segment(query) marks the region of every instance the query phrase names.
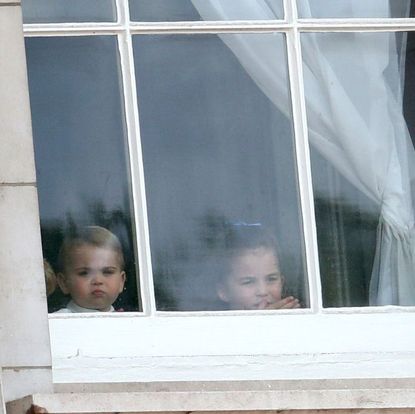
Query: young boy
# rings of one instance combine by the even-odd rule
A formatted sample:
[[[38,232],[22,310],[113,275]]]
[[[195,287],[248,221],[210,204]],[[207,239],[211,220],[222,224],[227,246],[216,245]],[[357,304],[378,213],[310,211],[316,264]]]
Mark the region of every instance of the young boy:
[[[220,299],[227,304],[228,309],[233,310],[293,309],[300,307],[299,300],[293,296],[283,297],[284,278],[280,271],[275,239],[258,227],[238,227],[228,234],[225,244],[225,263],[222,277],[217,285],[217,293]]]
[[[113,304],[123,289],[125,281],[124,260],[121,245],[117,237],[109,231],[99,226],[89,226],[83,228],[74,235],[66,237],[59,252],[58,261],[59,271],[57,278],[60,289],[66,294],[70,295],[71,299],[66,307],[57,311],[61,313],[84,312],[100,312],[114,311]]]

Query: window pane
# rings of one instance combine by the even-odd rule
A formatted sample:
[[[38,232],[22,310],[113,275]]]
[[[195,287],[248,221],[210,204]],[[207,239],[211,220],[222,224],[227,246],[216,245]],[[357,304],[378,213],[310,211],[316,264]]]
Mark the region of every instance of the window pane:
[[[252,20],[256,19],[260,20],[279,19],[283,19],[282,0],[259,1],[252,0],[237,3],[233,0],[221,0],[217,1],[203,0],[130,0],[130,9],[131,19],[135,21],[187,21],[224,20]]]
[[[312,168],[324,306],[415,305],[415,285],[413,275],[414,236],[413,231],[414,213],[412,192],[414,181],[414,150],[408,130],[411,124],[413,110],[412,75],[413,69],[405,74],[405,48],[412,49],[404,33],[359,33],[325,34],[302,34],[307,110],[312,157]],[[406,97],[407,126],[402,110],[404,89]]]
[[[308,295],[303,256],[302,228],[299,212],[284,38],[282,34],[228,34],[224,35],[183,35],[135,36],[133,40],[136,68],[142,143],[143,148],[153,267],[158,310],[258,309],[266,306],[254,295],[247,294],[246,302],[230,291],[227,284],[231,275],[254,277],[245,284],[258,286],[262,276],[269,276],[268,284],[275,282],[283,297],[292,295],[300,299],[302,306],[308,306]],[[279,264],[276,265],[274,243],[270,234],[278,239]],[[257,244],[259,237],[268,238],[268,243]],[[278,281],[280,270],[286,279]],[[244,275],[235,271],[242,266]]]
[[[27,38],[26,43],[37,174],[43,248],[45,257],[55,270],[59,271],[58,252],[63,238],[86,225],[102,226],[116,235],[122,244],[127,276],[126,289],[113,306],[127,310],[137,309],[136,266],[132,235],[132,220],[130,177],[117,44],[116,37],[108,36],[89,36],[87,37]],[[51,312],[66,304],[58,290],[48,298]]]
[[[25,23],[50,23],[73,22],[93,22],[116,21],[116,9],[114,0],[26,0],[22,0],[23,19]]]
[[[299,16],[303,18],[385,18],[389,17],[396,18],[401,18],[408,17],[409,9],[411,4],[411,0],[332,0],[328,1],[324,0],[297,0],[298,6]]]

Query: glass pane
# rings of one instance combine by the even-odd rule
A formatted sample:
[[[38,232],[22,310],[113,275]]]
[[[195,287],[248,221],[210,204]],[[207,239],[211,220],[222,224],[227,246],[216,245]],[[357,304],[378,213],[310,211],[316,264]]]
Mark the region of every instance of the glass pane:
[[[24,23],[50,23],[73,22],[95,22],[116,21],[116,8],[114,0],[26,0],[22,0],[22,7]]]
[[[35,151],[43,249],[44,255],[54,270],[65,274],[69,253],[62,250],[60,260],[58,255],[64,237],[68,238],[75,235],[83,241],[86,236],[83,226],[99,226],[111,231],[121,242],[127,277],[126,288],[114,304],[115,309],[137,310],[136,264],[132,234],[132,214],[130,176],[117,43],[115,36],[89,36],[88,37],[26,38],[26,44]],[[122,259],[114,238],[106,232],[94,229],[87,242],[77,244],[102,247],[107,240],[111,241],[109,250],[116,251],[117,263],[121,266]],[[65,305],[68,299],[58,289],[48,297],[50,311],[54,311]],[[95,237],[105,241],[90,241]]]
[[[283,19],[282,0],[263,0],[259,2],[255,0],[246,1],[237,3],[233,0],[221,0],[217,1],[203,0],[129,0],[131,20],[138,21],[204,21],[209,20],[213,21],[232,20],[258,20]]]
[[[302,18],[386,18],[390,17],[395,18],[401,18],[408,17],[411,4],[411,0],[329,0],[297,0],[299,16]]]
[[[413,47],[404,33],[311,33],[302,35],[307,110],[312,158],[312,168],[323,293],[323,302],[326,307],[379,305],[415,305],[414,258],[414,217],[413,194],[415,155],[408,129],[413,127],[413,65],[410,61]]]
[[[280,34],[227,34],[223,35],[174,35],[135,36],[133,40],[137,79],[152,254],[157,306],[158,310],[200,310],[277,308],[283,304],[288,307],[308,306],[308,293],[303,256],[302,227],[300,218],[295,168],[284,37]],[[291,296],[299,299],[300,305]]]

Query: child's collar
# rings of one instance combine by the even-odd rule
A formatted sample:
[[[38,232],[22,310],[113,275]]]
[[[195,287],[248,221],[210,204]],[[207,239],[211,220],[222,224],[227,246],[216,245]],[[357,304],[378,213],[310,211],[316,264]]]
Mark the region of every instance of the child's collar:
[[[101,312],[101,311],[94,309],[85,308],[78,305],[72,300],[66,306],[71,312],[76,313],[84,313]],[[110,309],[108,312],[114,312],[114,309],[112,305]]]

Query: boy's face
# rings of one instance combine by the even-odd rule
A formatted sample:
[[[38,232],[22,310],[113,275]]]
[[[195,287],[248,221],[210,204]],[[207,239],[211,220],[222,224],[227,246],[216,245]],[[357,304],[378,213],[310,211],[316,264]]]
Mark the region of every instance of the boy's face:
[[[123,289],[125,280],[125,272],[121,270],[120,263],[120,259],[118,253],[110,248],[98,247],[88,244],[82,244],[71,249],[65,264],[64,272],[58,275],[58,279],[59,285],[65,294],[69,294],[74,302],[81,307],[103,311],[109,311],[114,302]]]
[[[233,258],[231,262],[230,273],[223,283],[218,288],[218,294],[221,299],[229,304],[230,309],[239,310],[255,310],[271,308],[273,304],[281,300],[283,283],[283,277],[280,272],[277,258],[271,249],[261,247],[257,249],[247,250],[240,255]]]

